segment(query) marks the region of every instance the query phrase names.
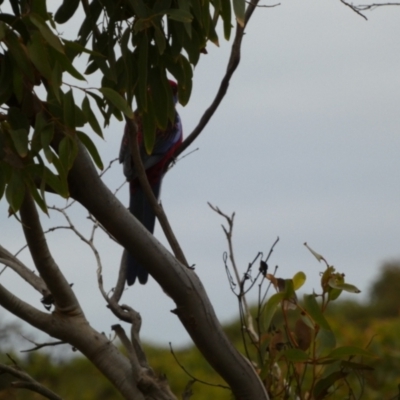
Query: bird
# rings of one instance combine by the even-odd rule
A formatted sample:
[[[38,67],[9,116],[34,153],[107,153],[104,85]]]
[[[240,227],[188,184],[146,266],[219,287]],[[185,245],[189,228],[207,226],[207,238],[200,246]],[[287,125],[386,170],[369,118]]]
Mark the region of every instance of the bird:
[[[169,162],[182,142],[183,133],[181,120],[179,114],[175,111],[175,116],[174,121],[170,121],[165,130],[157,129],[155,137],[155,143],[151,154],[147,154],[144,144],[142,127],[140,116],[137,115],[135,119],[138,128],[137,137],[141,159],[151,188],[156,198],[159,199],[162,180]],[[126,124],[119,154],[119,161],[123,166],[123,172],[129,183],[130,200],[129,201],[129,210],[145,227],[153,235],[156,218],[152,207],[141,187],[137,174],[131,153],[130,141],[132,136],[129,132],[128,124]],[[134,284],[137,277],[141,284],[145,284],[148,279],[148,271],[128,251],[126,255],[126,281],[129,286]],[[176,82],[170,80],[169,83],[172,90],[174,105],[176,106],[178,99],[178,87]]]

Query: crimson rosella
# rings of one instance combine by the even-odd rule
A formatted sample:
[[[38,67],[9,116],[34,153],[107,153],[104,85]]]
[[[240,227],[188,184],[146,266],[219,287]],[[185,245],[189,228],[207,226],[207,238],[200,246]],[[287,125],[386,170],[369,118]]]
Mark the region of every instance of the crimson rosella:
[[[154,148],[151,154],[146,153],[143,141],[142,128],[140,118],[136,119],[138,130],[138,141],[141,158],[145,169],[148,180],[156,198],[159,198],[162,179],[166,171],[167,162],[171,159],[176,149],[182,143],[182,127],[180,117],[176,111],[174,123],[170,122],[165,130],[157,130]],[[119,160],[123,165],[124,174],[130,183],[130,200],[129,209],[132,214],[146,227],[149,232],[153,233],[155,224],[155,215],[152,207],[142,189],[140,185],[132,158],[130,148],[130,137],[126,124],[120,150]],[[126,257],[127,261],[126,278],[128,285],[132,285],[138,277],[140,284],[145,284],[148,279],[148,273],[144,267],[143,268],[129,252]],[[170,80],[170,84],[174,98],[175,106],[177,102],[177,84]]]

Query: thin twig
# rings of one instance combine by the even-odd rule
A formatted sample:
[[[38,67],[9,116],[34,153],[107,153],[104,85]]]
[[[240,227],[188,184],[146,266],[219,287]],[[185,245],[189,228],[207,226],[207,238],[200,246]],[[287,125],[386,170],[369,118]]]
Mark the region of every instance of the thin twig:
[[[199,379],[193,376],[179,361],[173,350],[171,342],[169,342],[170,350],[171,353],[179,367],[194,381],[204,384],[209,386],[222,388],[224,389],[231,390],[230,387],[224,385],[218,384],[213,384]]]
[[[243,278],[240,278],[233,251],[233,244],[232,240],[234,219],[235,213],[232,213],[231,218],[225,214],[217,207],[215,207],[208,203],[211,209],[226,219],[229,228],[228,229],[223,226],[222,227],[225,234],[228,242],[229,252],[229,257],[231,264],[233,270],[235,275],[237,284],[240,288],[238,296],[240,302],[243,302],[246,318],[246,328],[251,336],[253,341],[257,342],[259,339],[257,334],[254,328],[253,320],[246,298],[243,288],[247,277],[246,273]]]
[[[63,341],[50,342],[46,343],[40,343],[42,344],[37,343],[30,339],[26,337],[21,334],[22,337],[29,342],[35,345],[36,346],[30,349],[22,350],[21,349],[21,353],[31,352],[46,347],[52,347],[60,345],[67,344],[67,342]]]
[[[232,45],[231,52],[227,67],[226,73],[222,79],[218,90],[212,103],[205,111],[194,129],[179,147],[174,154],[174,158],[178,157],[181,153],[187,149],[201,133],[212,117],[222,101],[226,94],[229,86],[230,81],[239,64],[241,55],[241,44],[244,34],[244,30],[254,11],[257,7],[259,0],[255,0],[250,2],[246,10],[244,28],[237,23],[235,37]]]
[[[8,366],[0,363],[0,371],[11,374],[22,381],[12,382],[11,385],[16,388],[24,388],[38,393],[47,398],[51,400],[62,400],[62,398],[52,391],[35,380],[28,374],[18,369],[19,367],[15,365],[14,367]]]
[[[344,0],[340,0],[342,4],[343,4],[351,9],[357,14],[366,20],[368,20],[367,17],[360,12],[357,7],[352,4],[348,3]]]

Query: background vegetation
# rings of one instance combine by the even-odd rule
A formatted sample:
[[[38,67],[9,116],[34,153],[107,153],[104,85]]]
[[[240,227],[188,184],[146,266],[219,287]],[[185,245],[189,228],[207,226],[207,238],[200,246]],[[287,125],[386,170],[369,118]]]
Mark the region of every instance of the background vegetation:
[[[368,349],[377,357],[362,360],[372,368],[364,371],[358,376],[358,382],[353,382],[353,388],[357,388],[358,392],[346,393],[346,387],[338,387],[330,398],[340,398],[385,399],[397,399],[399,395],[400,347],[400,322],[399,315],[400,293],[400,260],[383,264],[376,281],[371,285],[366,301],[361,302],[353,300],[342,300],[332,304],[326,316],[336,336],[338,345],[353,345]],[[50,387],[64,398],[85,400],[118,399],[123,398],[88,360],[78,355],[70,358],[56,360],[43,351],[19,353],[15,347],[16,332],[13,325],[2,327],[1,362],[8,364],[15,362],[37,380],[43,384]],[[192,379],[181,367],[197,379],[215,385],[224,385],[196,348],[174,349],[172,354],[170,349],[147,345],[145,347],[150,363],[158,374],[165,374],[174,393],[182,393],[187,385]],[[0,399],[41,399],[41,396],[29,391],[12,389],[11,382],[16,379],[4,373],[0,378]],[[216,386],[205,385],[196,381],[192,387],[194,400],[217,398],[223,400],[233,398],[229,390]],[[224,327],[229,337],[238,348],[242,348],[242,337],[239,319]],[[18,347],[29,348],[29,344],[25,343]],[[279,314],[274,323],[279,324]]]

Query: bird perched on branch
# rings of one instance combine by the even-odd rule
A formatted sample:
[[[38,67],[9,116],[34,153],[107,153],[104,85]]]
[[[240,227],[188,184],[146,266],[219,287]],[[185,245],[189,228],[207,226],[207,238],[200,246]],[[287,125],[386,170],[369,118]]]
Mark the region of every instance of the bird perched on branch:
[[[161,130],[157,129],[156,134],[154,147],[150,155],[147,153],[144,145],[142,128],[140,118],[135,119],[138,127],[137,137],[141,158],[149,183],[156,198],[159,198],[162,179],[165,173],[167,165],[175,151],[182,141],[182,127],[180,117],[176,111],[174,121],[169,123],[165,130]],[[130,198],[129,209],[132,214],[146,227],[149,232],[153,233],[155,224],[155,215],[151,205],[140,185],[131,152],[131,145],[130,140],[132,136],[129,131],[128,125],[126,125],[120,149],[119,160],[123,165],[124,174],[130,183]],[[132,285],[138,277],[140,284],[145,284],[148,279],[148,273],[144,267],[140,265],[128,251],[126,259],[127,261],[126,278],[128,285]],[[173,94],[174,103],[176,106],[177,100],[177,85],[174,81],[169,81]]]

